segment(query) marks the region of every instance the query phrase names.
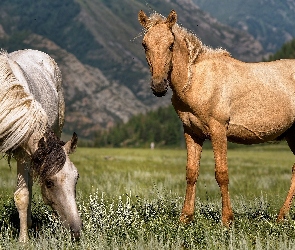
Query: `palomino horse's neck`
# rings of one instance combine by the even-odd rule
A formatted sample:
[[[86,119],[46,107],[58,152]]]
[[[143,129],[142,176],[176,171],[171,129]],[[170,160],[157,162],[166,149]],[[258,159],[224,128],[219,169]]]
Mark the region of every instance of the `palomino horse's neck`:
[[[183,95],[190,84],[190,55],[185,38],[184,34],[180,33],[174,33],[175,39],[173,51],[172,65],[171,78],[171,86],[170,86],[173,91],[173,93],[180,97],[183,96]]]

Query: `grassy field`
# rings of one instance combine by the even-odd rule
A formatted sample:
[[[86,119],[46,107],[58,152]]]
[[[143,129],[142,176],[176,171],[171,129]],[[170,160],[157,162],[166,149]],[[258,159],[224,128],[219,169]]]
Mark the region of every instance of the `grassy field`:
[[[284,143],[271,145],[242,147],[229,150],[228,155],[230,182],[230,193],[235,216],[235,222],[230,230],[225,229],[220,222],[221,203],[219,189],[214,177],[214,162],[212,150],[205,149],[202,155],[200,175],[197,185],[197,194],[195,220],[188,225],[181,225],[178,220],[184,198],[186,151],[173,149],[116,149],[78,148],[71,158],[79,170],[80,176],[77,187],[77,200],[84,227],[80,242],[72,242],[69,233],[61,227],[59,222],[51,212],[50,208],[43,204],[38,185],[34,185],[34,196],[33,211],[34,225],[30,232],[30,240],[25,246],[17,243],[18,225],[18,215],[13,202],[13,196],[16,180],[16,167],[14,161],[10,169],[5,158],[0,161],[0,249],[79,249],[295,249],[295,213],[293,205],[287,220],[283,223],[276,223],[276,216],[284,200],[290,185],[291,169],[295,158]]]

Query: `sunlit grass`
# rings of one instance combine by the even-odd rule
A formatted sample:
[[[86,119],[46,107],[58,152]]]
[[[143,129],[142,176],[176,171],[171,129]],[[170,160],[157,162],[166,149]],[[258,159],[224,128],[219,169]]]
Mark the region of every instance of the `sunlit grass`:
[[[294,157],[286,145],[282,143],[273,145],[244,147],[229,150],[228,155],[230,182],[230,193],[235,216],[233,227],[227,231],[221,224],[220,219],[221,203],[219,189],[214,176],[214,158],[211,149],[203,149],[199,179],[197,185],[196,213],[194,221],[188,225],[181,225],[178,220],[184,197],[186,184],[185,177],[186,151],[177,149],[130,149],[80,148],[70,157],[79,170],[80,176],[77,187],[77,202],[83,221],[84,227],[80,243],[72,242],[68,232],[62,228],[47,206],[43,204],[38,185],[34,184],[34,200],[33,209],[34,227],[30,232],[30,242],[26,245],[28,249],[150,249],[289,249],[295,248],[295,214],[293,205],[288,219],[284,223],[276,224],[276,216],[285,198],[289,188]],[[16,167],[13,161],[11,170],[3,158],[0,162],[0,222],[2,226],[0,230],[0,249],[23,248],[17,241],[18,227],[18,217],[13,201],[13,193],[16,181]]]

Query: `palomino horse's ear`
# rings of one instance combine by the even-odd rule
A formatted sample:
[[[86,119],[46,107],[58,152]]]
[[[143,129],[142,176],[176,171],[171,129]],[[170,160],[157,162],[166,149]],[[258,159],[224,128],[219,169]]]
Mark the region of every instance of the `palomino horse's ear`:
[[[74,152],[77,146],[78,138],[77,134],[74,132],[71,140],[67,142],[64,146],[65,150],[66,150],[67,154],[70,154]]]
[[[138,14],[138,20],[141,25],[145,28],[147,28],[148,24],[148,17],[143,10],[140,10]]]
[[[176,23],[177,19],[177,13],[173,10],[171,10],[171,11],[167,18],[165,23],[167,24],[170,29],[171,29],[174,24]]]

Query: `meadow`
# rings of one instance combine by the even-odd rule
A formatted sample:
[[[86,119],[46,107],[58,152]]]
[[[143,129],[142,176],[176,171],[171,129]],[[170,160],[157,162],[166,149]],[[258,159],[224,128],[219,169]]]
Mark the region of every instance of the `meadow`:
[[[293,204],[287,219],[282,223],[276,223],[276,217],[289,189],[292,165],[295,159],[285,143],[256,146],[246,146],[229,149],[228,156],[231,198],[236,221],[229,230],[221,226],[221,202],[219,189],[214,176],[214,161],[212,149],[203,149],[200,173],[197,185],[196,211],[194,221],[187,225],[180,224],[178,220],[183,202],[186,184],[185,177],[186,151],[182,149],[144,149],[86,148],[78,147],[71,159],[79,170],[80,176],[77,187],[77,203],[83,222],[83,232],[79,242],[73,242],[68,231],[64,229],[49,207],[43,204],[38,184],[33,185],[34,192],[32,212],[34,223],[29,233],[30,241],[24,245],[17,242],[18,230],[18,214],[14,205],[13,196],[16,180],[16,169],[15,162],[9,167],[5,158],[0,161],[0,249],[192,249],[295,249],[295,213]]]

